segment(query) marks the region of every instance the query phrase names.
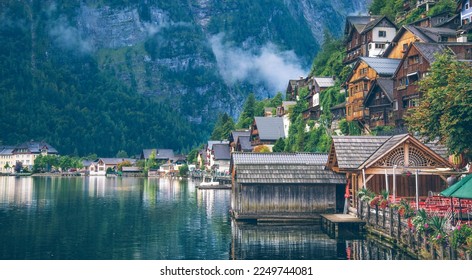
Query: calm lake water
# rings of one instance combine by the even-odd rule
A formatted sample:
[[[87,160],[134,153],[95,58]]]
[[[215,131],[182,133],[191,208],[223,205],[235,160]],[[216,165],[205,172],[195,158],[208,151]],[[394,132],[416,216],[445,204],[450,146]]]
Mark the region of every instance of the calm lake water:
[[[333,239],[321,231],[319,225],[259,225],[234,223],[229,216],[230,190],[197,190],[194,182],[154,178],[127,178],[81,177],[68,178],[52,177],[30,177],[24,178],[0,177],[0,259],[21,260],[88,260],[132,260],[136,259],[173,260],[285,259],[332,260],[359,259],[408,259],[408,257],[376,241],[358,235],[345,239]]]

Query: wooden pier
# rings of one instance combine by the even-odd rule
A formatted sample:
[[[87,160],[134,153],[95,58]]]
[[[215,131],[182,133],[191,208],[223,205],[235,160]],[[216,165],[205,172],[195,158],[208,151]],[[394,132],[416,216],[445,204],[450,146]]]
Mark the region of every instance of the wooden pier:
[[[364,227],[366,222],[352,215],[348,214],[321,214],[321,228],[325,231],[331,236],[335,238],[339,237],[341,233],[347,230],[353,231],[355,233],[359,233],[364,231]]]

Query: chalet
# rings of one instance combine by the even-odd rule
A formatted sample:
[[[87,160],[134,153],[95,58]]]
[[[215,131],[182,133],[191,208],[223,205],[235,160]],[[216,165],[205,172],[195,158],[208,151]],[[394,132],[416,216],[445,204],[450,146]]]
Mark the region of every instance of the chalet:
[[[120,164],[127,161],[128,162],[132,165],[136,164],[136,159],[126,158],[99,158],[99,159],[95,161],[90,165],[89,170],[89,175],[94,176],[104,176],[107,174],[107,170],[112,170],[113,172],[117,172],[119,167],[117,166]]]
[[[43,141],[29,141],[16,146],[0,146],[0,173],[10,173],[14,172],[14,168],[19,161],[23,167],[29,169],[27,170],[32,170],[34,164],[34,160],[40,155],[46,156],[47,155],[58,155],[58,151],[53,147],[47,143]]]
[[[140,159],[143,160],[149,160],[151,156],[152,154],[157,162],[166,162],[171,161],[175,158],[174,151],[171,149],[145,149],[141,152]]]
[[[451,14],[448,12],[444,12],[446,13],[442,13],[431,16],[424,17],[419,20],[416,21],[411,23],[411,25],[427,28],[436,27],[444,27],[452,29],[457,29],[460,25],[460,19],[459,15],[455,14]]]
[[[409,134],[392,136],[333,136],[327,163],[327,168],[341,174],[345,174],[349,181],[350,193],[353,199],[360,189],[364,187],[378,194],[386,190],[395,197],[404,197],[427,196],[429,192],[439,192],[447,187],[446,176],[453,173],[452,165],[447,160],[447,149],[443,146],[434,142],[426,144]],[[356,207],[357,200],[351,200],[350,205]]]
[[[215,144],[219,144],[228,145],[226,146],[230,147],[230,142],[228,141],[216,141],[210,140],[212,141],[208,141],[206,147],[206,154],[205,165],[207,170],[211,170],[213,165],[214,165],[214,154],[213,147]]]
[[[369,115],[368,109],[364,105],[365,98],[371,89],[373,82],[379,78],[391,78],[395,72],[400,62],[400,59],[378,58],[360,57],[347,79],[347,89],[346,118],[347,121],[357,121],[366,128],[366,119]]]
[[[365,98],[364,103],[364,107],[368,109],[369,114],[367,118],[366,123],[371,130],[378,126],[394,126],[395,124],[393,116],[393,98],[394,80],[390,78],[377,78],[373,83]]]
[[[308,78],[299,77],[301,78],[297,80],[294,79],[289,81],[286,91],[286,99],[290,101],[297,101],[299,97],[299,93],[300,89],[308,86]]]
[[[434,27],[432,28],[420,27],[412,25],[405,25],[399,30],[393,39],[391,44],[386,50],[383,56],[384,57],[395,59],[402,59],[404,55],[411,43],[416,42],[428,43],[453,42],[457,42],[456,30],[448,28],[442,27]]]
[[[286,115],[289,113],[289,109],[297,104],[297,102],[295,101],[283,101],[281,106],[278,106],[276,110],[276,115],[277,117],[281,117]]]
[[[394,97],[395,123],[397,127],[402,127],[404,123],[403,117],[408,109],[419,105],[421,94],[418,89],[418,82],[428,74],[431,63],[433,63],[435,59],[435,54],[444,52],[448,48],[444,45],[440,44],[423,43],[415,42],[409,46],[395,74]]]
[[[233,153],[231,161],[232,186],[231,211],[234,217],[241,220],[256,219],[314,219],[321,213],[333,213],[342,211],[343,207],[345,183],[345,176],[326,170],[327,154],[305,153]]]
[[[229,168],[231,156],[230,146],[227,144],[214,144],[212,150],[211,165],[211,169],[219,173],[229,174]]]
[[[397,30],[396,25],[385,16],[348,16],[346,19],[345,31],[346,45],[346,56],[343,61],[344,64],[350,64],[355,62],[360,57],[374,57],[381,56],[394,37]]]
[[[275,143],[278,139],[286,137],[284,126],[283,118],[277,117],[255,117],[253,123],[251,127],[251,144],[253,147],[261,145],[265,145],[271,148]]]
[[[236,147],[235,151],[240,152],[252,152],[253,148],[251,145],[250,136],[240,136],[237,141],[236,143]]]
[[[313,83],[312,90],[306,98],[308,101],[308,109],[302,112],[304,119],[310,119],[315,120],[319,118],[321,114],[322,109],[320,106],[320,96],[321,92],[335,85],[335,80],[331,77],[313,77],[312,79]]]

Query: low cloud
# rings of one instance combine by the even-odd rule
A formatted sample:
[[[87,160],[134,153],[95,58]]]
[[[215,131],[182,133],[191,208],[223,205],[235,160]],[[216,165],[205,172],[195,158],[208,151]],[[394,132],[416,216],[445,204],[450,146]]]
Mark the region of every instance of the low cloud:
[[[80,31],[75,27],[70,25],[64,17],[55,21],[50,29],[49,33],[55,44],[64,49],[71,50],[75,51],[82,54],[86,53],[90,53],[93,49],[92,43],[88,40],[82,37]]]
[[[231,44],[223,42],[224,36],[222,33],[211,37],[210,42],[212,49],[217,61],[219,72],[227,85],[231,86],[239,82],[247,82],[254,85],[258,85],[263,84],[271,93],[275,93],[279,91],[284,91],[290,79],[296,79],[307,74],[307,70],[302,69],[302,63],[293,51],[281,51],[274,44],[269,43],[259,48],[247,49],[242,49]]]

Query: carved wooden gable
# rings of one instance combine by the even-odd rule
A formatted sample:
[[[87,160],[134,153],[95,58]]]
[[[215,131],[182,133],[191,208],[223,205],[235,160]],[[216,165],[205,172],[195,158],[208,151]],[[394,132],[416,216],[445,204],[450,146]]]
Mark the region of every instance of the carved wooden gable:
[[[372,164],[371,167],[392,167],[396,165],[398,167],[439,168],[444,167],[448,167],[448,165],[444,163],[444,159],[441,158],[429,149],[422,147],[420,147],[408,141],[399,145],[390,151]]]

